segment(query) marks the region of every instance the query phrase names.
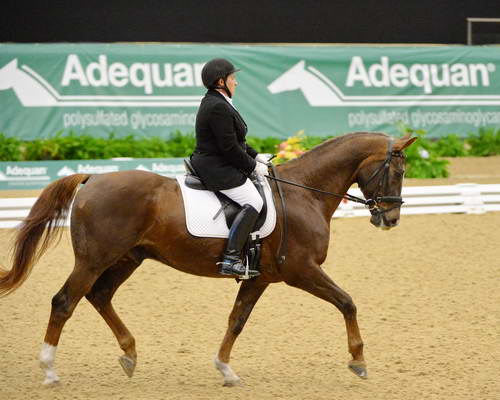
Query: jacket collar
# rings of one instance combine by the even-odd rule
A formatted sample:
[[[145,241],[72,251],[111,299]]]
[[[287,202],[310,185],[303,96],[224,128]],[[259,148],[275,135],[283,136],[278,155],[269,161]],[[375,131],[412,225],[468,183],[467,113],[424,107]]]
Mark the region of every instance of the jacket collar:
[[[225,100],[223,95],[216,90],[214,89],[210,89],[206,92],[206,96],[207,95],[215,96],[221,98]]]
[[[229,104],[231,107],[231,108],[237,116],[241,123],[246,127],[248,127],[247,126],[243,118],[239,113],[237,109],[235,108],[230,104],[227,101],[222,94],[218,92],[219,91],[213,89],[209,89],[206,93],[206,96],[213,96],[217,97],[221,99],[225,102]]]
[[[220,98],[222,99],[229,104],[234,107],[227,99],[225,96],[218,91],[214,89],[209,89],[206,94],[207,95],[215,96]]]

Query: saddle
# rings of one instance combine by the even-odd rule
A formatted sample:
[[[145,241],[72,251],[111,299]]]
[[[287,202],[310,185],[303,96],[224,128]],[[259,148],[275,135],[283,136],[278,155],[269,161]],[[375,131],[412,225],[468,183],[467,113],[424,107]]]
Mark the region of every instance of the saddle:
[[[218,212],[214,215],[213,220],[215,220],[222,212],[224,213],[227,227],[230,229],[233,222],[240,210],[241,206],[219,191],[215,191],[214,193],[218,199],[221,205],[221,207]],[[187,174],[185,180],[185,185],[191,189],[200,190],[208,190],[203,183],[197,174],[189,159],[184,159],[184,163]],[[263,206],[255,225],[253,231],[258,231],[263,225],[266,220],[267,212],[267,201],[262,183],[254,176],[250,179],[255,186],[263,200]]]

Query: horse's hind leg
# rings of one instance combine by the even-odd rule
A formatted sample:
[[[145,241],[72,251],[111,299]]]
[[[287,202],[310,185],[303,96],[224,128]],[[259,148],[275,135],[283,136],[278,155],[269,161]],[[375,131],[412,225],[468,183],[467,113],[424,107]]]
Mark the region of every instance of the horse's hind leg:
[[[229,317],[228,326],[225,336],[214,361],[216,368],[220,371],[224,378],[224,386],[234,386],[240,383],[240,379],[233,371],[229,364],[231,350],[236,339],[243,329],[246,322],[254,306],[268,285],[267,283],[262,283],[257,280],[253,279],[243,281],[240,288],[231,313]]]
[[[45,377],[44,384],[51,384],[59,382],[59,378],[54,368],[55,355],[60,336],[65,323],[71,316],[76,306],[82,297],[89,291],[99,275],[96,271],[90,269],[84,264],[77,262],[73,271],[57,294],[52,299],[52,305],[51,312],[43,346],[39,358],[41,367],[45,373]]]
[[[314,295],[331,303],[341,311],[344,317],[347,332],[348,344],[348,348],[353,358],[349,363],[348,366],[351,371],[361,378],[366,379],[367,375],[366,365],[363,354],[363,343],[357,321],[357,310],[350,296],[333,282],[327,274],[318,266],[310,266],[312,267],[301,269],[302,274],[299,277],[286,279],[285,282],[290,285],[304,290]]]
[[[137,355],[135,345],[135,339],[121,320],[114,309],[111,302],[114,294],[118,288],[135,270],[142,263],[142,258],[138,259],[134,257],[128,257],[121,260],[117,263],[106,270],[95,283],[86,297],[104,319],[116,337],[120,347],[125,352],[119,359],[120,364],[128,376],[132,377],[137,361]]]

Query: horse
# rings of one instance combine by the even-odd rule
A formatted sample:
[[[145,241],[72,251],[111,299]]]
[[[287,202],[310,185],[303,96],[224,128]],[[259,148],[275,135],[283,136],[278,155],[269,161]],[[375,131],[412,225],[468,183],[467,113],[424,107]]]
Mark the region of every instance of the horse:
[[[126,374],[132,377],[137,361],[135,339],[115,311],[111,302],[115,292],[145,259],[153,259],[181,271],[199,276],[225,278],[218,273],[217,265],[225,244],[225,239],[193,237],[187,231],[181,191],[176,180],[145,171],[122,171],[103,174],[74,174],[54,181],[45,188],[20,226],[13,245],[13,264],[10,270],[0,270],[0,297],[9,294],[25,281],[36,262],[44,252],[61,234],[61,222],[65,220],[73,202],[70,221],[71,238],[75,259],[74,268],[62,287],[53,297],[48,325],[39,358],[45,375],[44,384],[52,384],[60,381],[54,366],[56,350],[64,324],[71,316],[78,302],[85,296],[109,326],[123,352],[118,360]],[[405,164],[404,149],[417,138],[404,137],[395,139],[383,133],[355,132],[327,140],[299,157],[276,167],[277,177],[317,189],[313,192],[293,185],[283,186],[282,192],[287,204],[286,208],[277,207],[279,222],[271,235],[263,240],[259,277],[242,281],[232,310],[229,316],[227,330],[214,360],[215,365],[222,375],[226,386],[235,386],[241,381],[229,364],[231,349],[259,298],[270,284],[280,282],[301,289],[334,305],[343,315],[346,325],[348,348],[352,358],[348,363],[349,369],[361,378],[367,378],[367,368],[363,353],[363,344],[357,321],[357,309],[351,297],[320,268],[327,256],[332,216],[350,185],[357,183],[366,199],[370,199],[372,225],[385,229],[394,228],[400,220],[401,193]],[[287,254],[284,262],[277,257],[285,225],[282,219],[285,211],[287,219]],[[279,189],[272,183],[274,196]]]

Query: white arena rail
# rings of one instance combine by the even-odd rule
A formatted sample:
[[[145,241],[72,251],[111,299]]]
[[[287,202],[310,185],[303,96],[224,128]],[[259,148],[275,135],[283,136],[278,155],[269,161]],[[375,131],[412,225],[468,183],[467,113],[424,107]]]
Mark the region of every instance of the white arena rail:
[[[468,183],[446,186],[404,187],[402,193],[405,202],[402,206],[401,213],[406,215],[427,214],[458,213],[479,214],[491,211],[500,211],[500,184],[479,184]],[[0,228],[15,228],[27,214],[37,198],[5,198],[0,200]],[[370,216],[369,211],[361,204],[350,202],[342,202],[333,217],[335,218],[365,216]],[[363,197],[359,189],[350,189],[349,193],[359,197]]]
[[[456,213],[479,214],[491,211],[500,211],[500,184],[481,184],[466,183],[457,185],[441,186],[403,187],[402,195],[404,203],[401,209],[401,215]],[[343,201],[334,214],[334,218],[341,217],[369,216],[370,214],[364,205],[356,203]],[[351,189],[347,192],[356,196],[363,197],[359,189]]]

